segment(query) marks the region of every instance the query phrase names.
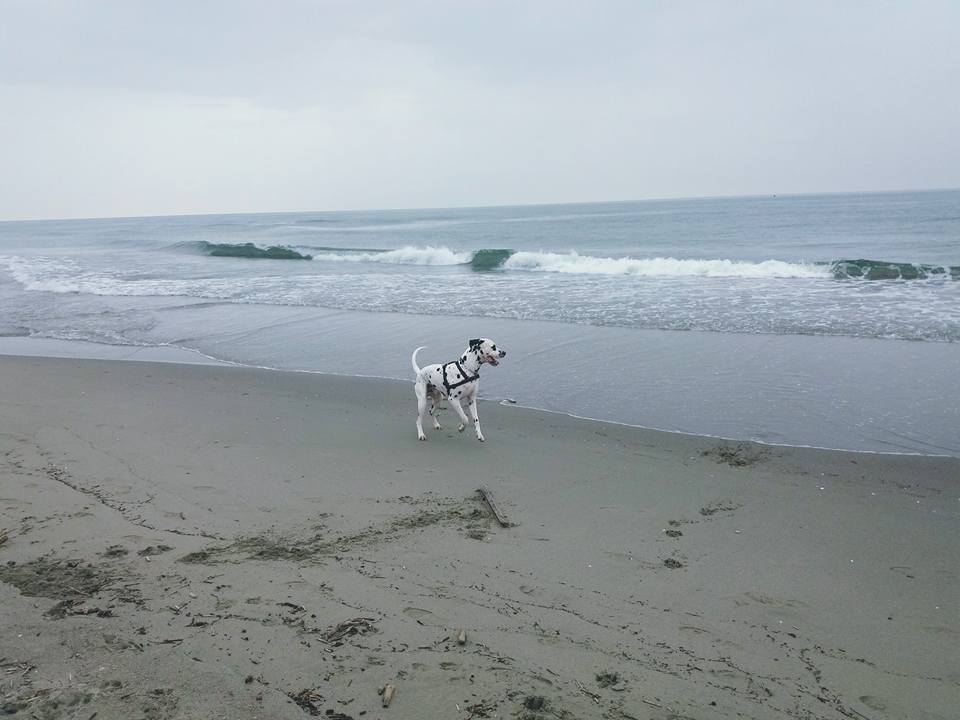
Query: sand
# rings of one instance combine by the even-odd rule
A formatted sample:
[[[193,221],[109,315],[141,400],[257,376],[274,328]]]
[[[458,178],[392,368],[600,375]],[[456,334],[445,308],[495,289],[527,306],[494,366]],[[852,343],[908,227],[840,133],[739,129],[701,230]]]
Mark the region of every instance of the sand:
[[[960,704],[960,580],[960,459],[846,453],[755,445],[636,429],[486,403],[479,408],[487,443],[456,431],[452,412],[426,444],[415,440],[412,387],[400,383],[218,366],[5,357],[0,359],[0,713],[37,718],[414,718],[870,718],[956,718]],[[501,528],[475,491],[487,485],[513,526]],[[394,685],[392,704],[384,709],[378,688]]]

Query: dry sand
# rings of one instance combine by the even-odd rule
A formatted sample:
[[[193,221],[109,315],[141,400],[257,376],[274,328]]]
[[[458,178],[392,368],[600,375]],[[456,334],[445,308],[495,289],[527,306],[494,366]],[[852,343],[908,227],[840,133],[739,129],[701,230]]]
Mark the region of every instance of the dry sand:
[[[960,718],[960,581],[960,460],[855,454],[740,444],[597,423],[487,403],[480,407],[487,443],[455,431],[452,412],[427,444],[415,441],[413,389],[398,383],[212,366],[0,357],[0,712],[31,718],[123,719],[224,718],[637,718]],[[486,484],[515,527],[499,527],[475,491]],[[377,690],[388,682],[397,688],[390,708],[383,708]]]

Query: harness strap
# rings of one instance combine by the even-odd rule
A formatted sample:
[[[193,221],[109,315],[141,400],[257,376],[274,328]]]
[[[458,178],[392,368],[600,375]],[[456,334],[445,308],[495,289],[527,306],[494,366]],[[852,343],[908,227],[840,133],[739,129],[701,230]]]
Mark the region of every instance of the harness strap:
[[[457,360],[443,365],[441,371],[443,382],[448,397],[451,390],[479,379],[479,373],[469,377]],[[463,379],[455,383],[450,383],[447,378],[447,369],[450,365],[454,365]]]

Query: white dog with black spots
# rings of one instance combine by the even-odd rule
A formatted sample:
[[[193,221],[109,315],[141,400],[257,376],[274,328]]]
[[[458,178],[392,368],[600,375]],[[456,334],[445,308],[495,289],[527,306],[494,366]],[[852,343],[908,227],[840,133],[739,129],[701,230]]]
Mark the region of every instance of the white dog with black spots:
[[[423,347],[418,348],[412,353],[411,361],[415,376],[415,391],[417,399],[417,414],[416,423],[418,439],[422,441],[427,439],[423,430],[422,421],[429,397],[430,401],[429,411],[433,419],[435,429],[441,429],[438,419],[442,399],[446,398],[459,416],[461,422],[457,431],[462,432],[470,422],[460,402],[467,399],[478,441],[484,441],[477,410],[477,396],[479,384],[479,370],[483,364],[498,365],[501,358],[505,357],[506,351],[498,348],[495,342],[487,338],[469,340],[468,347],[457,360],[441,364],[433,364],[420,368],[417,364],[417,355]]]

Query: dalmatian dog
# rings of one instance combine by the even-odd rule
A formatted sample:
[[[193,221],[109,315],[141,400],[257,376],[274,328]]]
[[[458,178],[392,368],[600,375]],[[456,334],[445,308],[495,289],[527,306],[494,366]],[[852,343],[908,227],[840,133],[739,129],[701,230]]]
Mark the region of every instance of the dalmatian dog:
[[[417,355],[424,347],[417,348],[412,354],[411,361],[415,376],[415,391],[417,399],[417,415],[416,424],[419,441],[428,440],[421,425],[428,397],[430,401],[430,414],[433,418],[434,428],[441,429],[438,418],[442,400],[447,398],[460,418],[459,432],[463,432],[470,422],[460,402],[464,399],[468,400],[471,417],[475,426],[477,439],[484,442],[477,411],[477,395],[479,384],[479,370],[483,364],[498,365],[501,358],[505,357],[506,351],[497,348],[495,342],[487,338],[471,339],[467,348],[457,360],[441,364],[433,364],[420,368],[417,364]]]

